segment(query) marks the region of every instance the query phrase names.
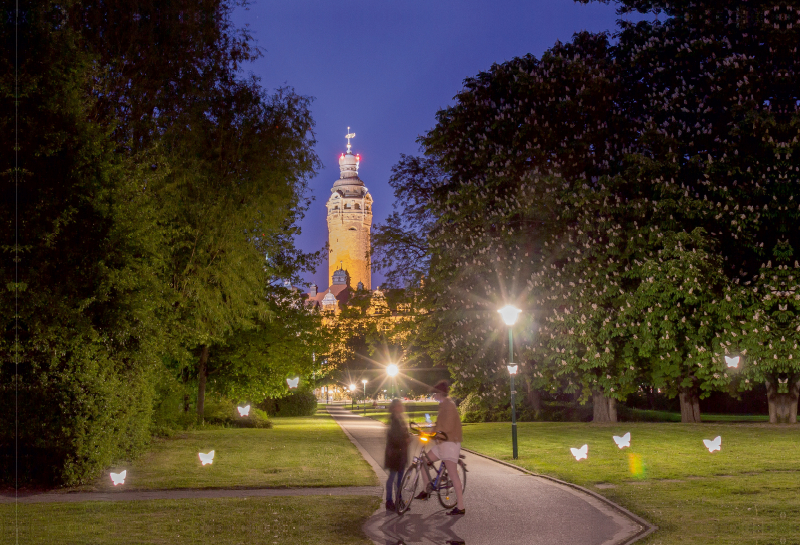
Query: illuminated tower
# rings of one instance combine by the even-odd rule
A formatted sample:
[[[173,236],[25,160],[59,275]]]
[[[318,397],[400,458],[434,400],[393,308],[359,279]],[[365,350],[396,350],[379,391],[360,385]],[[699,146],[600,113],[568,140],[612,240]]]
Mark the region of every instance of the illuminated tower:
[[[360,281],[367,290],[371,290],[371,269],[368,255],[370,248],[370,235],[372,219],[372,198],[364,184],[358,177],[360,157],[352,154],[350,140],[356,134],[350,133],[348,126],[347,142],[347,152],[339,157],[340,177],[334,184],[331,195],[326,204],[329,239],[329,279],[333,277],[335,270],[342,268],[348,273],[350,286],[355,289]]]

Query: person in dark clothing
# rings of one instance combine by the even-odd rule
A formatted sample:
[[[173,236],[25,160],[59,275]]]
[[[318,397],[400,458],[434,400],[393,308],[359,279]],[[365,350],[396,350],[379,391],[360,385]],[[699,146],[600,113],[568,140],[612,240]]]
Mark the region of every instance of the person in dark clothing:
[[[399,499],[401,491],[400,486],[407,463],[408,453],[408,444],[412,439],[407,422],[404,417],[404,409],[402,401],[394,398],[390,405],[390,419],[386,445],[384,467],[389,470],[389,476],[386,487],[386,511],[396,510],[394,498]],[[396,497],[392,491],[396,487]]]

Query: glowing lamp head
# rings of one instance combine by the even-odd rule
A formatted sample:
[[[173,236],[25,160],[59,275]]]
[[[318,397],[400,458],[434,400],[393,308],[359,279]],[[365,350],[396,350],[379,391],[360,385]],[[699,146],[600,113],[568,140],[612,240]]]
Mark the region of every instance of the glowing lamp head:
[[[366,379],[362,379],[362,383],[365,385],[366,385],[368,381]]]
[[[398,366],[394,364],[391,364],[386,368],[388,376],[393,377],[397,375],[399,371]]]
[[[497,311],[500,313],[505,324],[510,326],[514,325],[518,317],[521,312],[521,310],[517,308],[512,305],[508,305]]]
[[[728,357],[730,356],[725,356],[724,358],[728,368],[737,368],[739,364],[740,360],[740,356]]]
[[[293,388],[297,388],[299,381],[299,377],[292,379],[288,379],[287,377],[287,383],[290,389]]]
[[[349,389],[351,392],[355,390],[356,387],[355,384],[350,384]]]
[[[516,365],[507,365],[508,370],[510,375],[516,375],[517,373],[518,365],[514,364]]]

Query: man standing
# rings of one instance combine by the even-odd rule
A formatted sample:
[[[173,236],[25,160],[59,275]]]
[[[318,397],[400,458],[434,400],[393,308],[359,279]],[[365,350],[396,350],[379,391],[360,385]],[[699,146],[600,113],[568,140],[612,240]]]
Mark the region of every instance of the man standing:
[[[465,510],[462,487],[457,469],[460,452],[460,446],[462,439],[462,428],[458,411],[455,404],[449,396],[449,384],[443,380],[436,384],[433,388],[434,397],[440,404],[436,422],[433,431],[442,432],[447,435],[447,439],[432,446],[428,454],[431,461],[443,460],[448,474],[455,488],[457,500],[457,506],[446,514],[451,515],[465,515]],[[426,482],[426,489],[414,498],[424,500],[428,498],[427,486],[430,482],[427,472],[423,470],[422,474]]]

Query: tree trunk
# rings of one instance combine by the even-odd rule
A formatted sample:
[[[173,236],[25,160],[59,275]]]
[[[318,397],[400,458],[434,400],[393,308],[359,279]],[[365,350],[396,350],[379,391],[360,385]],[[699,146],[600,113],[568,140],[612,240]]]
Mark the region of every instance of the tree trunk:
[[[197,408],[197,413],[201,422],[203,421],[204,413],[204,399],[206,387],[207,373],[207,364],[209,349],[207,345],[203,345],[201,352],[198,371],[198,385]]]
[[[699,404],[699,397],[694,389],[690,389],[679,392],[680,407],[681,413],[681,422],[686,423],[697,423],[701,422],[701,418]]]
[[[184,395],[184,399],[183,397],[184,405],[184,412],[188,413],[190,408],[190,398],[188,393]]]
[[[778,393],[776,384],[770,381],[766,381],[770,423],[774,424],[781,423],[788,423],[793,424],[797,423],[798,398],[800,397],[800,381],[796,381],[790,384],[788,393]]]
[[[649,387],[646,392],[650,407],[651,410],[657,410],[656,401],[656,389],[653,387]]]
[[[602,392],[596,391],[593,394],[593,422],[617,422],[616,399],[606,397]]]
[[[536,418],[538,418],[541,410],[541,395],[539,391],[532,388],[530,383],[528,382],[526,383],[527,389],[526,402],[534,411]]]
[[[789,399],[788,422],[790,424],[797,424],[798,400],[800,396],[800,381],[796,381],[790,385]]]

